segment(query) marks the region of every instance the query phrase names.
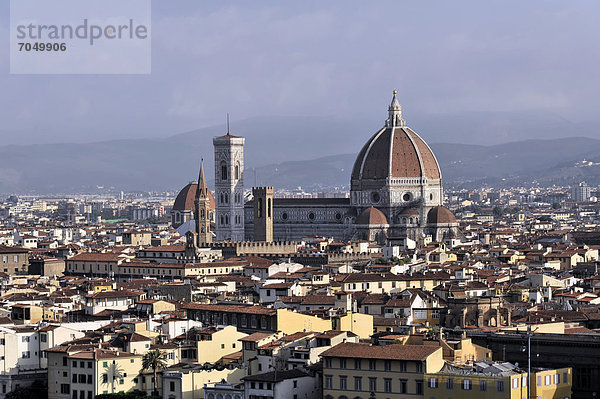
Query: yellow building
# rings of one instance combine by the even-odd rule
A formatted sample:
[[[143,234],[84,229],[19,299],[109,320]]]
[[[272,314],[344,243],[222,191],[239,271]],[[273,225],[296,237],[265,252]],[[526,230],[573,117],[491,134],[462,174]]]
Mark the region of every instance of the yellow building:
[[[489,362],[476,362],[471,366],[464,366],[458,367],[448,363],[438,372],[425,374],[425,397],[429,399],[467,399],[471,398],[514,399],[528,398],[527,372],[509,363]],[[553,370],[545,370],[532,372],[530,397],[538,399],[557,399],[570,398],[572,381],[570,368]]]
[[[89,345],[67,345],[46,350],[48,361],[48,399],[92,398],[99,394],[125,392],[131,391],[140,387],[139,373],[142,368],[142,355],[99,348]]]
[[[197,344],[197,362],[202,364],[205,363],[214,363],[222,359],[222,357],[242,350],[242,345],[239,340],[249,335],[238,331],[237,327],[228,326],[222,329],[211,327],[206,328],[196,332],[198,337]]]
[[[323,398],[328,399],[336,399],[342,397],[361,397],[368,398],[372,391],[378,397],[383,397],[391,399],[410,397],[422,398],[425,392],[424,381],[425,373],[437,373],[443,366],[442,348],[422,345],[401,345],[395,344],[384,346],[372,346],[367,344],[353,343],[343,343],[323,352]]]

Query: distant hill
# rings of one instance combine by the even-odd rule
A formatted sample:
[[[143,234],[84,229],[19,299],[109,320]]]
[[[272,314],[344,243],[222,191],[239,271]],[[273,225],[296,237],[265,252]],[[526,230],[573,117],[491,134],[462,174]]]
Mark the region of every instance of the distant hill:
[[[196,178],[200,159],[203,158],[210,176],[213,169],[212,137],[225,133],[223,125],[180,134],[158,140],[121,140],[79,144],[0,145],[0,193],[61,193],[94,192],[97,186],[129,191],[178,190],[189,181]],[[364,143],[375,131],[376,121],[357,120],[350,118],[280,118],[255,118],[233,124],[232,133],[246,137],[246,185],[269,185],[288,188],[300,186],[310,189],[349,185],[349,176],[356,154]],[[516,184],[537,181],[544,184],[567,183],[584,179],[591,184],[600,183],[600,168],[595,165],[582,167],[576,163],[582,160],[600,161],[600,140],[580,137],[521,141],[492,145],[441,143],[436,138],[453,139],[455,135],[438,133],[451,126],[458,131],[461,122],[438,121],[434,117],[428,129],[415,124],[415,130],[426,132],[423,136],[431,145],[440,163],[446,184],[466,187],[484,184]],[[551,138],[560,128],[565,134],[572,135],[568,122],[560,121],[542,126]],[[478,125],[487,138],[511,128],[504,125],[496,130],[491,122],[487,127],[482,124]],[[530,128],[533,122],[529,121],[526,127]]]

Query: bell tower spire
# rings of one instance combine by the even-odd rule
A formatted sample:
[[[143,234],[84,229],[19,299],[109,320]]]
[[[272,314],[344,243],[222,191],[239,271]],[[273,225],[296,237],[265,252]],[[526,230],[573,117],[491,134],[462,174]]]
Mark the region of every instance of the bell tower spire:
[[[396,97],[397,93],[397,90],[393,90],[393,97],[389,107],[388,108],[388,118],[386,121],[386,127],[401,127],[405,126],[405,122],[402,118],[402,110],[400,105]]]
[[[195,200],[195,208],[196,234],[197,246],[202,247],[212,242],[212,238],[210,214],[211,213],[210,198],[203,167],[203,160],[201,160],[201,165],[197,185]]]

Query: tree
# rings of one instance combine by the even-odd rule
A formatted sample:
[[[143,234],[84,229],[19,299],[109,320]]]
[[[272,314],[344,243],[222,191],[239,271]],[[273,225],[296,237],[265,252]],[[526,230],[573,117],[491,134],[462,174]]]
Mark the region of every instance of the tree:
[[[157,349],[149,351],[143,356],[142,363],[143,370],[153,370],[154,378],[154,388],[153,395],[158,397],[158,386],[157,371],[162,370],[166,368],[166,360],[167,358],[165,353]]]
[[[48,390],[45,382],[41,380],[35,380],[30,387],[21,387],[17,388],[10,392],[6,394],[5,399],[20,399],[43,398],[48,398]]]

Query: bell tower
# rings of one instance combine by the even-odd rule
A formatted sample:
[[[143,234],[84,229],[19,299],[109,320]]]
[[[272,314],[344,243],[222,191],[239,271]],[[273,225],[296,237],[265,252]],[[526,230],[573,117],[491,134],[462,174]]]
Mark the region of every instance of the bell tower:
[[[215,167],[216,235],[217,241],[231,240],[236,241],[244,241],[244,184],[243,180],[244,166],[244,150],[245,138],[231,135],[229,129],[229,118],[228,118],[226,135],[213,138]]]
[[[195,199],[195,213],[196,233],[197,247],[203,247],[212,242],[212,236],[210,220],[210,215],[211,209],[210,202],[210,198],[203,167],[203,162],[202,160],[198,179],[197,188]]]

